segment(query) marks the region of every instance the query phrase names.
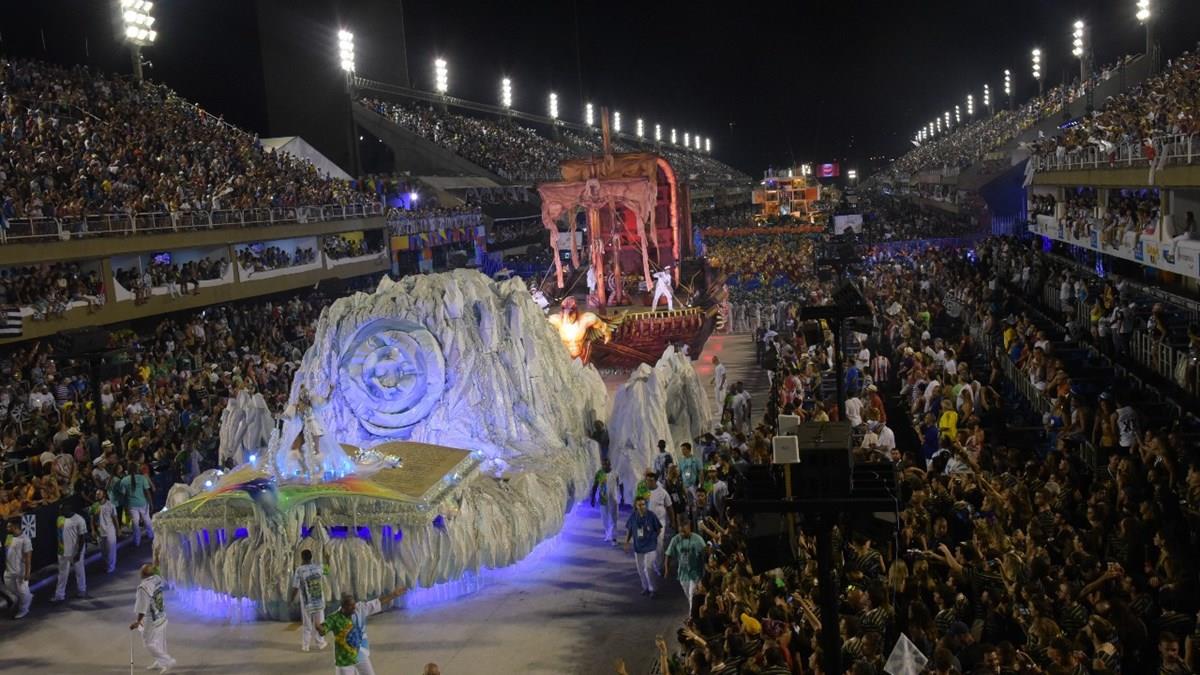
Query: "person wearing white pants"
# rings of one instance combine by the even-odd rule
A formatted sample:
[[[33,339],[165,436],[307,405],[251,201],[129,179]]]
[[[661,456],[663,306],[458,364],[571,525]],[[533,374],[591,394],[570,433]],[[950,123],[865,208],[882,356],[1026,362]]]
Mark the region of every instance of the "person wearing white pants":
[[[604,541],[610,543],[614,546],[618,545],[615,534],[616,523],[618,515],[620,487],[619,478],[616,473],[612,471],[610,460],[606,458],[602,460],[602,467],[595,476],[591,491],[590,502],[594,508],[597,504],[597,495],[599,500],[602,524],[604,531]]]
[[[141,524],[145,525],[148,538],[153,539],[154,535],[149,510],[150,505],[153,501],[154,489],[148,478],[141,473],[138,465],[130,464],[129,473],[121,479],[121,486],[129,511],[135,546],[140,546],[141,536]]]
[[[116,508],[108,498],[107,490],[96,490],[96,499],[91,508],[93,530],[100,539],[103,549],[107,573],[114,573],[116,566],[117,534],[118,524]]]
[[[71,500],[67,500],[62,505],[57,523],[59,540],[58,566],[57,583],[55,593],[51,600],[57,602],[64,600],[70,574],[73,567],[78,595],[87,598],[87,587],[84,560],[88,530],[86,522],[74,509]]]
[[[343,594],[339,609],[328,616],[317,628],[319,634],[334,633],[335,674],[340,675],[375,675],[371,661],[367,629],[367,617],[391,606],[394,600],[406,590],[398,588],[378,598],[358,603],[351,594]]]
[[[727,390],[727,371],[725,365],[721,363],[718,357],[714,355],[711,360],[714,367],[714,373],[713,384],[715,395],[717,416],[719,420],[724,410],[724,406]]]
[[[635,501],[635,510],[626,522],[627,535],[625,545],[627,551],[632,544],[635,559],[635,563],[642,589],[641,594],[656,598],[655,567],[659,536],[663,528],[659,518],[646,507],[646,498],[638,497]]]
[[[673,311],[674,307],[672,285],[672,277],[668,267],[652,275],[655,280],[655,289],[651,307],[652,310],[656,310],[660,298],[665,297],[667,302],[669,311]]]
[[[176,660],[168,654],[166,644],[166,632],[167,620],[163,592],[164,583],[153,564],[146,564],[141,567],[141,581],[136,591],[135,610],[137,617],[130,626],[130,630],[138,630],[142,632],[143,643],[148,653],[154,658],[154,662],[148,669],[156,668],[164,674],[176,664]]]
[[[299,594],[301,599],[300,610],[302,620],[301,641],[301,649],[306,652],[310,650],[310,645],[314,637],[319,650],[326,649],[327,641],[315,630],[324,620],[325,602],[322,583],[324,575],[323,567],[312,563],[312,550],[306,549],[301,552],[301,564],[295,571],[289,596],[289,604]]]
[[[18,598],[18,610],[15,616],[16,619],[24,618],[28,613],[33,598],[29,588],[29,577],[31,569],[31,560],[32,546],[29,537],[22,532],[20,519],[14,518],[7,521],[8,540],[5,546],[5,562],[4,583],[6,590]]]
[[[664,563],[664,575],[669,573],[671,560],[677,561],[676,575],[687,599],[689,612],[691,611],[694,592],[698,581],[702,575],[707,555],[707,545],[703,538],[693,532],[690,519],[684,517],[680,522],[679,533],[674,536],[668,546]]]

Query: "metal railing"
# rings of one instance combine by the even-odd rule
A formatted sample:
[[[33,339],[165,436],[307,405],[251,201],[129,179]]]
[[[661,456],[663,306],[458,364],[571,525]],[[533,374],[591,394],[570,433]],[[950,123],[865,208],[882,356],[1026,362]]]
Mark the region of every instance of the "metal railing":
[[[1142,143],[1128,143],[1116,146],[1109,150],[1093,145],[1067,151],[1061,154],[1040,155],[1036,157],[1036,168],[1038,172],[1095,168],[1117,168],[1137,166],[1149,167],[1153,164],[1161,167],[1170,164],[1192,164],[1195,156],[1194,151],[1200,151],[1200,147],[1194,144],[1195,135],[1178,134],[1153,139],[1154,156],[1153,160],[1146,156]]]
[[[394,234],[413,234],[424,233],[451,228],[476,227],[483,223],[483,216],[481,212],[446,215],[426,215],[413,217],[408,215],[408,212],[398,211],[387,214],[387,220],[388,224]]]
[[[42,241],[65,241],[78,238],[89,238],[109,236],[128,236],[141,234],[234,228],[295,223],[311,223],[380,216],[384,214],[383,205],[377,201],[367,203],[199,211],[150,212],[125,214],[120,213],[66,217],[13,218],[6,221],[6,227],[0,228],[0,244]]]

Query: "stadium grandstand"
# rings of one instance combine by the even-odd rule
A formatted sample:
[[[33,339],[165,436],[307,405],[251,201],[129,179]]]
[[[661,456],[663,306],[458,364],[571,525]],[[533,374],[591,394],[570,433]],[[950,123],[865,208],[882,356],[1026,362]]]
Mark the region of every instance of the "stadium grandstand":
[[[654,67],[644,80],[663,88],[625,111],[661,109],[697,118],[672,125],[586,101],[585,92],[631,91],[624,56],[588,50],[589,13],[538,18],[501,8],[279,0],[211,4],[214,25],[177,3],[118,0],[81,6],[49,0],[0,36],[0,520],[3,529],[0,671],[82,673],[131,671],[269,673],[349,673],[647,675],[1182,675],[1200,672],[1200,103],[1199,5],[1132,0],[1052,28],[1076,50],[1059,79],[1041,71],[1057,50],[1018,46],[1067,11],[1051,2],[955,9],[829,5],[816,14],[782,6],[741,36],[736,25],[663,27],[626,45]],[[549,93],[545,115],[512,104],[510,75],[459,84],[450,49],[579,86],[569,115]],[[913,134],[889,128],[924,100],[921,90],[895,106],[865,96],[908,60],[961,90]],[[823,100],[794,45],[821,53],[823,35],[882,47],[821,62]],[[705,92],[728,68],[754,69],[753,95],[719,109]],[[248,65],[224,81],[205,68],[223,45]],[[1136,19],[1145,49],[1105,32]],[[197,78],[167,66],[171,60],[196,61]],[[430,78],[408,72],[410,57],[432,65]],[[765,169],[757,180],[741,166],[750,154]],[[777,81],[777,63],[810,87]],[[539,52],[527,43],[575,32]],[[955,81],[986,68],[978,87]],[[646,10],[614,1],[614,16]],[[944,40],[951,27],[979,42]],[[696,100],[664,101],[684,89]]]

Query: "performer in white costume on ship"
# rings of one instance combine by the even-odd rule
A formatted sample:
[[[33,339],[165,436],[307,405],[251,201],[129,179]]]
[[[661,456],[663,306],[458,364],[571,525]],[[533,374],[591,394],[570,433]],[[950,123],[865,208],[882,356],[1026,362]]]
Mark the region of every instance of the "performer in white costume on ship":
[[[651,307],[653,311],[656,310],[660,297],[665,297],[667,302],[669,312],[674,309],[673,302],[672,279],[669,266],[652,275],[655,280],[655,290]]]

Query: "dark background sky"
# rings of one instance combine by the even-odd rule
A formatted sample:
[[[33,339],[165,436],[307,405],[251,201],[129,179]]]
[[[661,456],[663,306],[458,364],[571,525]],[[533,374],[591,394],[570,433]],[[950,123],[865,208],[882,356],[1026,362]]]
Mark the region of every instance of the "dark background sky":
[[[1136,0],[946,0],[739,2],[697,3],[578,0],[495,2],[405,1],[407,55],[414,85],[432,88],[432,59],[440,54],[450,61],[451,94],[496,103],[501,75],[514,79],[515,108],[545,113],[547,92],[557,91],[563,118],[581,119],[583,98],[620,110],[630,130],[635,117],[712,137],[716,156],[756,175],[768,165],[839,160],[866,172],[872,157],[895,156],[910,147],[908,140],[918,127],[990,83],[999,105],[1004,67],[1014,71],[1019,102],[1037,90],[1028,72],[1031,47],[1043,48],[1047,83],[1056,83],[1079,69],[1070,52],[1071,23],[1078,17],[1089,22],[1097,64],[1109,63],[1120,54],[1143,51],[1144,32],[1134,19]],[[257,32],[252,0],[163,0],[155,7],[161,43],[146,53],[154,63],[149,75],[250,129],[263,130],[262,73],[255,66]],[[98,0],[46,0],[8,7],[0,32],[0,48],[9,53],[129,71],[128,60],[115,37],[109,3]],[[1200,40],[1200,0],[1154,0],[1155,30],[1167,59]],[[390,50],[399,50],[404,41],[398,32]],[[370,64],[360,62],[360,72],[369,77]]]

